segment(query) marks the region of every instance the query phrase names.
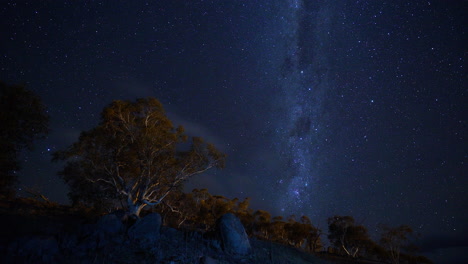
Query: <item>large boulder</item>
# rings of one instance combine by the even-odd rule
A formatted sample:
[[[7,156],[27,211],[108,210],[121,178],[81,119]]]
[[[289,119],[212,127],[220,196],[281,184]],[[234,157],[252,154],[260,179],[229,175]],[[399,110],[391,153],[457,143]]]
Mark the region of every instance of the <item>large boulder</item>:
[[[115,214],[108,214],[103,216],[98,220],[98,221],[96,225],[96,230],[99,232],[107,234],[116,234],[122,232],[124,228],[124,226],[120,218]]]
[[[227,213],[220,218],[218,224],[218,231],[220,235],[223,249],[226,253],[234,255],[246,255],[250,253],[251,249],[249,239],[241,222],[235,215],[231,213]]]
[[[96,224],[95,228],[95,232],[93,236],[98,238],[98,243],[99,241],[98,247],[102,247],[107,245],[111,243],[118,243],[122,242],[123,236],[123,232],[125,228],[120,218],[114,214],[108,214],[101,217]]]
[[[152,248],[159,239],[160,237],[160,232],[162,220],[160,215],[156,213],[151,213],[143,218],[138,220],[134,225],[129,228],[128,233],[129,238],[133,241],[146,248]]]
[[[68,250],[72,249],[74,255],[84,256],[90,251],[121,243],[124,241],[124,234],[125,228],[119,217],[114,214],[108,214],[99,218],[99,220],[94,224],[83,225],[76,235],[74,234],[64,235],[63,239],[60,239],[61,245],[64,250]]]

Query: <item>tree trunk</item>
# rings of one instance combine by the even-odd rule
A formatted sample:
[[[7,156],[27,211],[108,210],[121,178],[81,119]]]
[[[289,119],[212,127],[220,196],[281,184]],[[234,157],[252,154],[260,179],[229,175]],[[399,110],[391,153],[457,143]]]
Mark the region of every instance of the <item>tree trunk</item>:
[[[145,203],[141,203],[137,201],[138,202],[134,202],[129,198],[128,200],[127,198],[127,203],[128,211],[130,215],[136,215],[138,218],[141,211],[146,205]]]

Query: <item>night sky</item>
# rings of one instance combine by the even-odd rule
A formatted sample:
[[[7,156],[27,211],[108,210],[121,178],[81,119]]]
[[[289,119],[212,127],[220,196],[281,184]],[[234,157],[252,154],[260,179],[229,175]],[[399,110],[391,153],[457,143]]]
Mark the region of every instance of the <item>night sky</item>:
[[[102,109],[113,100],[131,100],[152,95],[161,101],[174,124],[184,126],[188,134],[203,137],[228,155],[226,168],[195,177],[185,189],[208,188],[209,192],[231,198],[251,197],[251,208],[269,210],[274,215],[307,214],[315,224],[326,231],[326,218],[335,215],[351,215],[373,233],[378,222],[393,225],[408,224],[423,235],[423,244],[428,256],[448,259],[456,247],[468,247],[467,151],[466,136],[467,51],[468,43],[466,34],[468,1],[320,1],[304,0],[234,1],[2,1],[0,5],[0,80],[9,84],[23,83],[42,98],[51,117],[51,132],[46,140],[37,142],[35,151],[24,155],[20,187],[34,187],[55,201],[67,203],[67,188],[56,173],[64,165],[50,162],[52,152],[66,147],[76,140],[80,132],[96,126]]]

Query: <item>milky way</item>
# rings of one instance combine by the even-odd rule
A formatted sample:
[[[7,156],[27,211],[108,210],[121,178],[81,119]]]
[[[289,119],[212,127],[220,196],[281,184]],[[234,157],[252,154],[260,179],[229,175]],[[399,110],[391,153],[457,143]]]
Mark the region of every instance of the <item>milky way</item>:
[[[319,6],[318,4],[295,1],[288,9],[289,13],[282,16],[287,28],[284,33],[286,41],[284,58],[280,70],[279,82],[282,89],[280,101],[284,108],[283,118],[279,120],[277,132],[281,142],[280,146],[282,157],[288,164],[287,170],[278,181],[281,190],[284,194],[277,203],[281,211],[288,213],[299,213],[303,211],[305,206],[312,207],[320,206],[313,202],[317,192],[316,184],[320,175],[319,168],[320,164],[318,158],[321,154],[321,146],[326,140],[327,128],[323,121],[323,100],[330,86],[328,55],[326,48],[328,42],[327,33],[330,29],[330,10],[325,6]]]

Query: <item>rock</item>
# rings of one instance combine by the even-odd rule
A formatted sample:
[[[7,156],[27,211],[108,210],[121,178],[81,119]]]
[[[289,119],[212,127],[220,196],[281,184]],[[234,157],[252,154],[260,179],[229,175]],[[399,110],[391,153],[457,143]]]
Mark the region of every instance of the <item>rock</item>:
[[[125,216],[127,215],[127,212],[126,211],[122,209],[120,209],[113,211],[111,214],[118,216],[116,217],[123,221]]]
[[[65,236],[60,240],[62,249],[69,250],[71,246],[73,255],[84,256],[89,252],[94,250],[101,249],[106,246],[118,244],[124,242],[124,232],[125,228],[122,222],[116,214],[108,214],[101,217],[96,224],[89,224],[83,225],[76,235],[72,234],[69,237]],[[66,240],[70,239],[70,241]]]
[[[101,217],[96,224],[95,229],[95,233],[90,237],[97,238],[98,244],[98,248],[105,246],[111,243],[118,243],[122,242],[123,236],[123,232],[125,228],[121,220],[114,214],[109,214]]]
[[[178,230],[174,228],[162,226],[160,230],[160,231],[161,236],[164,236],[167,240],[167,238],[176,237],[180,236],[181,231]]]
[[[168,256],[161,261],[161,263],[172,264],[178,264],[187,263],[184,260],[184,256],[180,255],[171,255],[173,256]]]
[[[98,221],[96,225],[96,230],[97,230],[102,233],[109,234],[116,234],[123,231],[124,227],[120,218],[115,214],[108,214],[103,216],[98,220]]]
[[[213,250],[218,251],[222,251],[222,250],[221,246],[220,241],[216,240],[210,240],[209,243],[209,245]]]
[[[200,258],[200,260],[199,264],[218,264],[218,261],[217,260],[212,258],[208,256],[204,256]]]
[[[250,253],[251,249],[250,243],[247,235],[243,226],[241,222],[235,215],[231,213],[227,213],[220,218],[218,224],[218,230],[221,237],[222,242],[223,250],[227,253],[235,255],[246,255]]]
[[[161,220],[161,216],[156,213],[152,213],[136,222],[128,231],[128,235],[131,240],[146,248],[152,248],[159,239],[160,238]]]

